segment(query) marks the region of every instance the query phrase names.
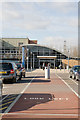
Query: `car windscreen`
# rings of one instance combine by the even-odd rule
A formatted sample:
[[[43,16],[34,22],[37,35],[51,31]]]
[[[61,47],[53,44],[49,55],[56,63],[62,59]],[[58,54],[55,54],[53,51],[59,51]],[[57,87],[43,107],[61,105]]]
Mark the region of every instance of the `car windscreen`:
[[[78,71],[80,68],[80,66],[77,66],[73,69],[76,71]]]
[[[4,70],[11,70],[12,68],[12,64],[10,63],[0,63],[0,71],[1,69]]]
[[[19,64],[17,64],[17,68],[21,68],[21,65]]]

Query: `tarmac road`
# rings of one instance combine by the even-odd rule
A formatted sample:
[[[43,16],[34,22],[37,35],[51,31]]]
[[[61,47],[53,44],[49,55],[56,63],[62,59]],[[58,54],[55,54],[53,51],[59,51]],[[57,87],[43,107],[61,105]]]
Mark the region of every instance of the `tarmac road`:
[[[46,80],[44,75],[45,75],[44,71],[42,69],[38,69],[31,72],[28,72],[26,78],[22,78],[22,80],[14,84],[5,84],[3,90],[3,101],[2,105],[3,105],[2,109],[3,109],[2,120],[39,120],[44,119],[49,120],[53,119],[57,120],[61,119],[75,120],[79,120],[79,103],[80,97],[79,90],[80,80],[79,82],[71,79],[67,76],[69,76],[67,71],[61,70],[51,70],[50,73],[50,79]],[[5,107],[7,108],[4,109],[4,106]]]

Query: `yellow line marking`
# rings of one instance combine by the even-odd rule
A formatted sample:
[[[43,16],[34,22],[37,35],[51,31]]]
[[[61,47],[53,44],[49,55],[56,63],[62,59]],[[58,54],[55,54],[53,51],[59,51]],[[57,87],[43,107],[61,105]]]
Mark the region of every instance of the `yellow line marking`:
[[[0,109],[1,110],[8,108],[8,106],[6,107]]]
[[[8,101],[15,98],[17,97],[13,97],[13,98],[5,100],[2,101],[4,102]]]
[[[10,101],[10,102],[5,103],[1,105],[0,106],[3,106],[12,102],[14,101]]]
[[[17,95],[11,95],[9,97],[8,95],[8,99],[9,98]],[[6,97],[6,98],[7,98],[7,97]]]
[[[2,100],[4,101],[6,98],[11,98],[14,97],[14,96],[17,97],[17,95],[8,96],[8,97],[6,97],[5,99],[3,97],[2,100],[0,100],[0,102],[2,102]],[[4,100],[3,100],[4,99]]]

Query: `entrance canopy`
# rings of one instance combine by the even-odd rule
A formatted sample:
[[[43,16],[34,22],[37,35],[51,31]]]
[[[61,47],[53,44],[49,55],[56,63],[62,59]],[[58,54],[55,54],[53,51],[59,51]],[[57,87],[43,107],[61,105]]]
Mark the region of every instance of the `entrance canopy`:
[[[37,58],[42,59],[56,59],[57,56],[37,56]]]

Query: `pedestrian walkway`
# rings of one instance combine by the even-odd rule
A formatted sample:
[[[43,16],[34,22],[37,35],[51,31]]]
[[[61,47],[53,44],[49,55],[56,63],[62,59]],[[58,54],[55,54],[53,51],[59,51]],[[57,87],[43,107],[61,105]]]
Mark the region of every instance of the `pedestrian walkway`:
[[[31,74],[31,80],[26,87],[24,92],[18,100],[10,110],[8,114],[3,115],[2,120],[25,120],[23,119],[30,120],[34,120],[34,119],[38,120],[44,118],[45,118],[45,120],[51,119],[54,120],[59,119],[64,120],[65,117],[66,119],[66,120],[70,119],[75,120],[73,119],[78,120],[78,99],[76,95],[71,91],[57,75],[57,73],[62,72],[62,73],[67,72],[68,74],[68,71],[58,70],[57,71],[52,69],[50,70],[51,72],[50,76],[51,75],[50,79],[45,79],[45,71],[41,69],[37,69],[37,70],[30,72],[26,73],[27,77],[25,80],[28,80],[28,78]]]

